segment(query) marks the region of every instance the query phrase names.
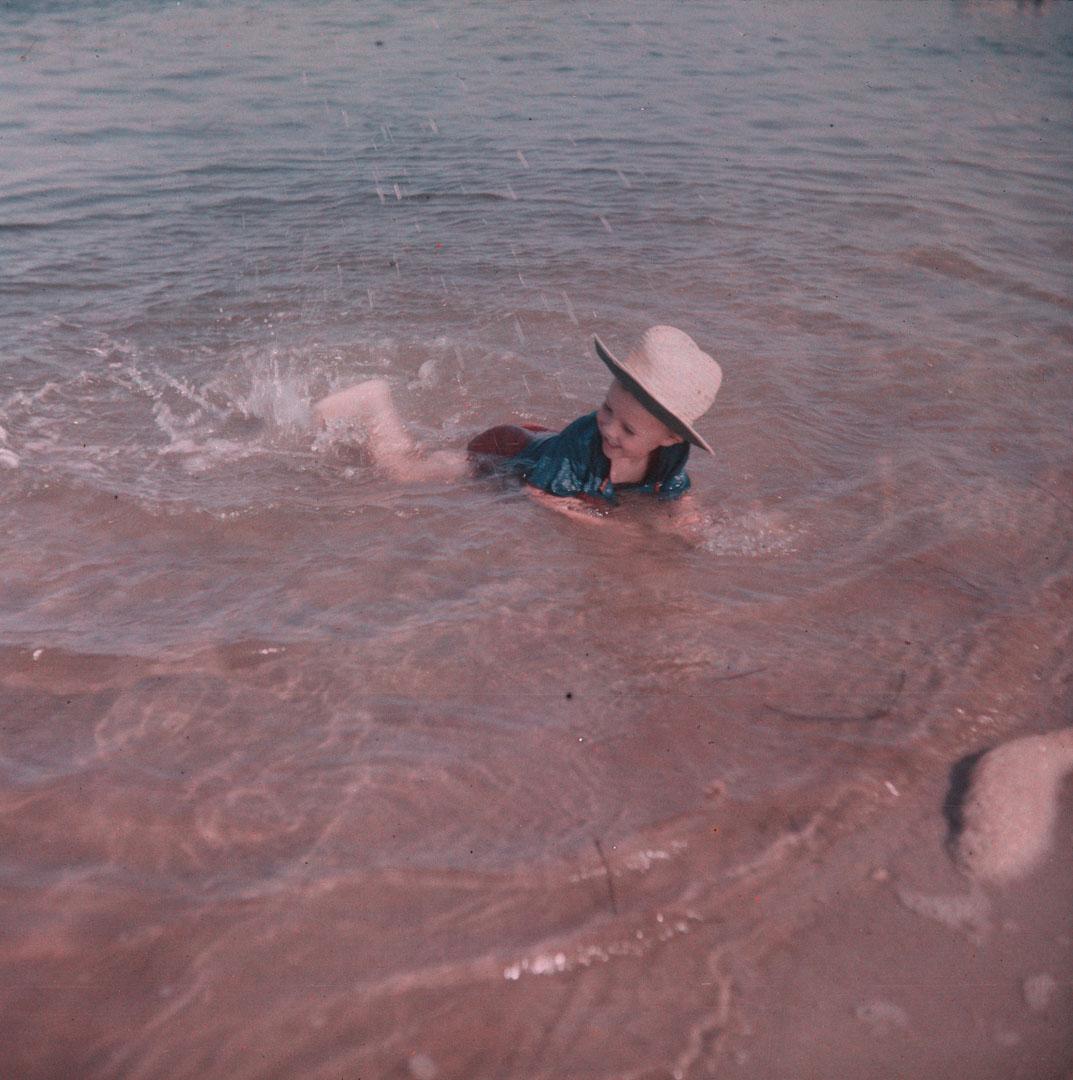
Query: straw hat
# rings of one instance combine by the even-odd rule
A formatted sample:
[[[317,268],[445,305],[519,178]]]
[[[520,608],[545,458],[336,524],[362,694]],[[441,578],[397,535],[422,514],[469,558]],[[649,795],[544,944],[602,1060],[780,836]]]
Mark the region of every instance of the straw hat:
[[[715,452],[691,425],[711,407],[721,384],[722,374],[719,364],[682,331],[670,326],[653,326],[643,334],[637,346],[621,361],[615,358],[598,337],[594,339],[596,352],[618,380],[645,408],[669,428],[710,453]]]

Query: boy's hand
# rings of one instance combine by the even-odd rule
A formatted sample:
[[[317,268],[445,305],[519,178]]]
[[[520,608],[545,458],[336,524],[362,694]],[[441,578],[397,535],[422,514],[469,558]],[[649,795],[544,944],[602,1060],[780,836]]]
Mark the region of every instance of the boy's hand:
[[[526,487],[526,493],[534,500],[551,509],[575,519],[594,524],[603,524],[609,509],[602,504],[602,500],[583,497],[567,497],[555,496],[536,488]]]
[[[659,519],[664,529],[678,536],[692,546],[701,546],[706,538],[705,530],[708,522],[700,512],[692,495],[685,495],[678,499],[665,503],[660,508],[662,512]]]

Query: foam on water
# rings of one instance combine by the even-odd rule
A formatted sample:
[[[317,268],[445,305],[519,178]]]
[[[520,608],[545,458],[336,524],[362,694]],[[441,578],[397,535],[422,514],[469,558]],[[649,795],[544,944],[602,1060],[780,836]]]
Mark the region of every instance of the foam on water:
[[[19,459],[17,455],[6,447],[8,436],[6,430],[0,425],[0,465],[6,468],[18,468],[19,464]]]
[[[803,530],[788,520],[788,516],[785,512],[754,509],[730,519],[726,517],[710,519],[705,531],[707,536],[703,543],[704,549],[718,555],[751,556],[787,555],[794,552]]]

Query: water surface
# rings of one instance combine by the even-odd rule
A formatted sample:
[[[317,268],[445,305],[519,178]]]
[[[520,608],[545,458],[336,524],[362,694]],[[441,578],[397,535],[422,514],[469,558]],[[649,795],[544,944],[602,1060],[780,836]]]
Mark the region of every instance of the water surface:
[[[817,858],[880,781],[946,765],[945,749],[1010,724],[1061,720],[1070,580],[1073,99],[1073,5],[973,3],[579,9],[569,6],[128,3],[7,5],[0,17],[0,577],[0,803],[3,837],[5,1070],[25,1076],[616,1076],[677,1066],[701,1004],[681,992],[722,942],[733,890],[805,843]],[[694,548],[660,532],[639,505],[601,526],[579,525],[535,507],[516,487],[479,480],[401,488],[380,477],[360,448],[315,438],[307,409],[319,394],[365,377],[385,377],[421,439],[455,447],[480,428],[510,419],[560,425],[597,405],[607,387],[591,334],[622,350],[652,322],[680,324],[724,364],[725,386],[702,430],[717,452],[690,462],[706,539]]]

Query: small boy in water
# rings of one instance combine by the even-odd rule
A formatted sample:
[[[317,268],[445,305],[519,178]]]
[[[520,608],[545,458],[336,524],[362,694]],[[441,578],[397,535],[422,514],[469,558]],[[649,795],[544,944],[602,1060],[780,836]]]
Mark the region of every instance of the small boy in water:
[[[519,475],[539,499],[556,509],[592,515],[617,503],[617,492],[632,491],[655,495],[660,501],[680,500],[691,484],[685,470],[691,444],[714,452],[691,425],[712,406],[723,376],[719,364],[683,332],[667,325],[646,330],[636,348],[620,361],[596,338],[596,353],[615,376],[601,408],[574,421],[558,433],[534,426],[499,425],[470,441],[466,454],[454,451],[420,452],[398,417],[386,381],[368,381],[327,396],[312,407],[320,426],[359,420],[368,429],[370,454],[393,478],[401,480],[448,479],[461,475],[474,464],[494,466]]]

